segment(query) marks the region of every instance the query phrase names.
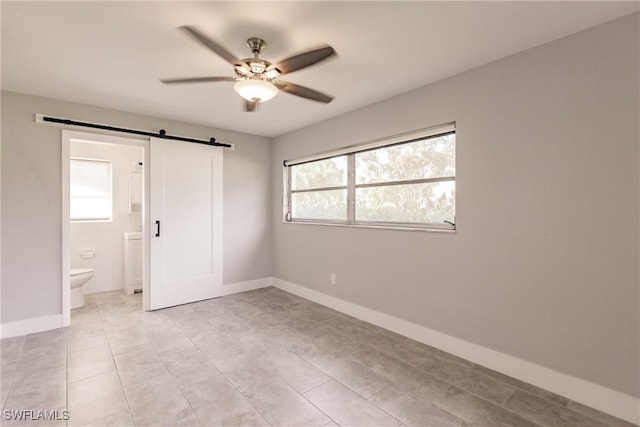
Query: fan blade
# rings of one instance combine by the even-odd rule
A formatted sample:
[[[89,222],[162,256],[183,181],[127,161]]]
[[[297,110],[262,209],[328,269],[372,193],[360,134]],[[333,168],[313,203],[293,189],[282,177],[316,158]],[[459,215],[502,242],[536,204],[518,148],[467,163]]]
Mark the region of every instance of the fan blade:
[[[161,79],[160,81],[165,84],[195,83],[208,82],[231,81],[235,82],[237,79],[233,77],[196,77],[192,78],[188,78],[166,79]]]
[[[333,97],[303,86],[288,82],[279,80],[273,82],[276,87],[281,90],[290,94],[305,98],[316,101],[324,103],[328,103],[332,101]]]
[[[244,108],[245,112],[257,112],[258,106],[258,102],[245,100]]]
[[[335,54],[335,50],[330,45],[324,45],[321,47],[317,48],[292,56],[281,61],[275,64],[277,68],[280,72],[280,74],[284,74],[293,72],[312,65],[325,59]]]
[[[233,65],[235,65],[242,62],[231,53],[224,48],[216,42],[212,40],[207,36],[195,28],[190,26],[181,26],[180,28],[185,31],[205,46],[218,55]]]

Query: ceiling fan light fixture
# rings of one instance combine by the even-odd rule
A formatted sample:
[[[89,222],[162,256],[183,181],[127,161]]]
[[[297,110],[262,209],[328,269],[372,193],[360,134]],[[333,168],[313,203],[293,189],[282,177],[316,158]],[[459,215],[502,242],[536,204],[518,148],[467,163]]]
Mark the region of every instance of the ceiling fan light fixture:
[[[268,79],[273,79],[277,78],[280,74],[279,70],[277,68],[273,68],[269,69],[269,67],[263,74],[264,77]]]
[[[247,40],[247,45],[253,54],[253,58],[240,59],[196,28],[191,26],[181,26],[182,29],[208,49],[229,63],[234,67],[235,76],[223,77],[215,76],[162,79],[161,83],[172,84],[210,82],[235,82],[234,90],[246,101],[245,106],[245,111],[257,111],[258,103],[265,102],[276,96],[279,91],[310,100],[325,103],[331,102],[333,97],[307,87],[284,81],[277,80],[280,75],[287,74],[306,68],[335,55],[335,50],[330,46],[325,44],[317,48],[296,54],[275,63],[263,59],[258,56],[266,45],[265,41],[257,37],[252,37]]]
[[[271,99],[278,94],[278,90],[276,86],[267,81],[259,79],[243,79],[234,84],[234,89],[240,96],[249,101],[265,102]]]
[[[249,70],[242,65],[235,65],[234,68],[236,72],[239,76],[247,77],[253,74],[252,71]]]

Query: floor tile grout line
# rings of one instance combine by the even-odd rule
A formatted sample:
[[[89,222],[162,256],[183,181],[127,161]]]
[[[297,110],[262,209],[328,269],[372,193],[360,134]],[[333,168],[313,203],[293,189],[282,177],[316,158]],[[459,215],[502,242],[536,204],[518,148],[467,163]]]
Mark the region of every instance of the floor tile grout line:
[[[503,400],[503,402],[498,405],[506,409],[506,405],[507,401],[520,389],[516,388]]]
[[[197,350],[225,379],[245,400],[254,411],[256,411],[269,426],[273,426],[272,425],[261,412],[257,410],[254,406],[235,385],[218,367],[210,358],[206,356],[198,346],[192,341],[191,337],[187,337],[192,343]]]
[[[588,419],[604,426],[607,426],[608,424],[600,421],[588,415],[571,409],[566,406],[561,405],[555,402],[549,401],[535,394],[528,391],[517,388],[514,392],[519,391],[535,398],[541,399],[547,401],[545,402],[548,406],[550,404],[559,406],[568,411],[574,414],[585,417]],[[504,406],[503,409],[520,416],[520,417],[532,422],[537,425],[544,427],[532,419],[520,414],[515,413],[510,409]],[[513,397],[511,395],[509,398]]]
[[[160,361],[169,374],[172,380],[176,386],[183,398],[187,403],[189,407],[196,417],[202,426],[207,426],[200,417],[200,416],[191,403],[178,383],[174,376],[164,363],[161,356],[154,347],[154,349]],[[183,334],[189,341],[193,345],[197,348],[197,346],[192,342],[190,338]],[[183,332],[180,330],[181,334]]]
[[[340,426],[341,424],[336,420],[328,414],[326,413],[311,401],[303,394],[298,393],[296,390],[291,387],[293,391],[319,411],[321,413],[336,424]],[[331,378],[323,383],[324,384],[333,379],[333,377],[329,377]],[[311,390],[305,393],[305,394],[310,392]],[[329,423],[325,423],[324,425],[325,425]],[[316,386],[314,389],[317,388]]]
[[[505,402],[518,390],[534,396],[554,405],[557,405],[562,407],[568,409],[568,404],[572,401],[564,396],[563,396],[538,387],[532,384],[521,381],[526,386],[531,386],[537,388],[542,391],[550,393],[554,396],[557,396],[561,398],[567,399],[567,402],[563,404],[522,387],[522,386],[509,383],[500,379],[495,378],[490,375],[486,374],[482,372],[478,372],[479,374],[489,378],[493,380],[514,388],[514,390],[505,400]],[[517,378],[509,377],[517,381],[520,381]],[[475,365],[486,369],[490,369],[479,365]]]
[[[104,323],[101,316],[99,315],[103,333],[105,334],[106,344],[109,350],[114,368],[114,369],[118,376],[118,380],[120,384],[122,394],[124,395],[125,401],[127,404],[128,412],[132,422],[135,423],[129,400],[124,390],[124,386],[121,379],[120,372],[118,368],[110,341],[108,339],[106,331],[104,329]],[[113,413],[99,419],[103,419],[113,415],[114,413]],[[97,306],[98,314],[101,311],[98,305]],[[68,392],[68,380],[67,382],[67,394]],[[99,421],[98,419],[94,421]],[[73,321],[73,319],[70,320]],[[68,352],[67,355],[68,358]]]
[[[522,414],[515,412],[505,406],[515,393],[519,391],[534,398],[543,400],[546,405],[551,405],[554,407],[563,408],[573,414],[577,414],[587,419],[606,424],[607,423],[582,412],[569,408],[569,404],[572,400],[569,400],[565,403],[553,401],[528,390],[501,380],[501,379],[494,378],[479,371],[479,373],[489,378],[502,384],[505,384],[515,389],[500,403],[492,401],[469,390],[465,387],[453,382],[449,381],[422,368],[406,362],[405,360],[395,357],[387,352],[381,352],[384,354],[399,361],[399,362],[428,374],[447,384],[449,388],[453,387],[490,404],[519,417],[528,420],[535,424],[537,424],[534,420]],[[65,404],[68,410],[69,398],[69,354],[68,347],[69,343],[68,339],[68,335],[65,335],[64,344],[66,378],[65,385]],[[108,317],[109,310],[103,304],[103,309],[100,309],[100,305],[96,305],[97,309],[98,318],[104,334],[107,335],[104,327],[105,321]],[[295,354],[307,363],[328,375],[330,379],[333,379],[340,383],[337,379],[320,368],[314,365],[313,362],[290,350],[291,354]],[[256,305],[254,300],[243,300],[241,307],[246,304],[257,307],[256,311],[265,311],[267,307],[263,304]],[[16,371],[17,369],[17,364],[24,353],[24,348],[27,341],[25,335],[25,339],[20,347],[20,351],[19,356],[16,362]],[[115,362],[115,356],[111,350],[111,357],[119,376],[121,388],[124,390],[120,376],[120,373]],[[304,398],[304,394],[307,393],[330,380],[326,380],[321,384],[304,393],[298,393],[290,384],[286,384],[293,390]],[[329,334],[345,336],[350,336],[347,334],[341,334],[340,331],[328,331]],[[383,389],[379,390],[366,399],[367,401],[385,389],[390,386],[385,386]],[[224,373],[220,372],[230,384],[239,392],[233,383],[231,383]],[[437,358],[448,362],[449,360],[439,355],[433,355]],[[8,394],[10,393],[15,381],[15,375],[12,379],[12,383],[9,389]],[[158,357],[162,360],[155,346],[151,346]],[[177,386],[177,381],[171,372],[169,372],[173,381]],[[215,368],[219,370],[213,361],[205,355],[211,364],[213,364]],[[268,312],[276,317],[280,314],[274,311],[274,313]],[[320,323],[313,319],[308,320],[319,325]],[[107,345],[110,350],[111,348],[111,344],[107,339]],[[131,409],[127,398],[127,404],[129,408],[129,412],[131,413]],[[3,409],[6,405],[8,399],[3,402]],[[374,405],[386,413],[382,408],[378,407],[375,403],[371,402]],[[466,367],[464,368],[472,371],[472,367]],[[364,399],[364,397],[355,391],[354,392]],[[201,354],[203,352],[196,346],[195,346]],[[224,331],[218,331],[224,334],[229,335]],[[330,419],[332,418],[320,411],[322,413]],[[181,330],[182,332],[182,327],[176,325]],[[192,342],[191,337],[186,336]],[[182,393],[185,400],[186,396]],[[128,313],[122,313],[123,316]],[[346,384],[343,385],[348,388]],[[256,412],[260,413],[257,409]],[[283,324],[287,324],[285,321]],[[288,351],[285,347],[286,352]],[[94,346],[90,348],[97,347]],[[310,403],[315,407],[310,401]],[[443,407],[442,409],[446,411]],[[101,374],[97,374],[96,376]],[[181,391],[180,387],[178,387]]]
[[[339,381],[332,376],[329,375],[325,373],[326,374],[328,378],[321,383],[315,386],[310,389],[303,392],[300,392],[295,389],[292,385],[288,383],[283,379],[283,381],[293,389],[300,395],[304,395],[311,392],[316,389],[329,382],[332,380],[339,382]]]
[[[374,393],[368,398],[366,398],[359,393],[337,379],[334,380],[339,383],[353,392],[380,410],[399,422],[402,426],[406,424],[403,422],[394,415],[389,412],[383,408],[379,406],[374,402],[370,400],[372,397],[380,393],[390,387],[395,385],[392,383],[387,385],[380,390]],[[430,403],[434,404],[431,401]]]
[[[522,414],[519,414],[510,409],[497,404],[488,400],[487,399],[472,392],[467,391],[455,385],[451,385],[449,388],[456,388],[464,392],[482,400],[486,403],[490,404],[506,411],[518,417],[526,420],[537,426],[542,427],[546,426],[541,425],[533,420],[526,417]]]
[[[367,400],[369,400],[378,395],[382,393],[386,390],[391,387],[398,387],[394,384],[392,383],[388,384],[386,386],[372,394]]]
[[[606,423],[602,422],[591,416],[587,414],[571,409],[568,405],[573,400],[569,400],[566,404],[561,404],[557,402],[547,399],[537,394],[519,387],[515,386],[515,390],[505,400],[500,406],[506,410],[513,412],[513,411],[506,407],[506,404],[511,397],[517,392],[519,391],[535,398],[539,399],[544,400],[546,405],[558,406],[570,412],[570,413],[585,417],[597,423],[601,424],[606,425]],[[609,414],[605,414],[613,417],[614,418],[618,418]],[[520,415],[524,418],[526,417]],[[541,389],[545,391],[547,390]]]
[[[9,393],[11,393],[16,374],[17,374],[18,363],[22,355],[25,342],[26,342],[26,334],[19,351],[18,355],[15,361],[15,366],[13,374],[7,390],[5,398],[3,402],[2,403],[2,407],[3,413],[6,408],[6,404],[8,400],[9,396]],[[0,354],[1,352],[1,346],[0,348]]]
[[[477,394],[473,391],[467,390],[459,386],[441,378],[434,375],[430,373],[425,372],[434,378],[447,384],[448,384],[447,389],[455,388],[460,390],[477,398],[480,399],[486,403],[504,410],[512,414],[531,422],[537,426],[544,427],[534,421],[527,418],[522,415],[517,413],[512,410],[501,405],[491,401],[482,396]],[[457,415],[452,413],[434,402],[428,402],[445,411],[450,413],[457,418],[462,419],[461,417]],[[416,395],[415,391],[409,389],[405,389],[400,386],[403,391]],[[509,397],[518,390],[517,387]],[[390,380],[392,385],[396,384]],[[399,361],[403,364],[405,362]],[[553,403],[552,401],[547,403]]]
[[[474,396],[490,404],[498,407],[514,415],[532,422],[537,425],[539,424],[527,418],[500,404],[493,402],[482,396],[457,384],[455,384],[450,381],[432,373],[425,369],[413,366],[394,356],[384,352],[381,353],[401,363],[411,367],[429,375],[440,381],[447,383],[449,387],[454,387]],[[544,400],[549,404],[558,405],[557,403],[543,397],[538,396],[533,393],[529,392],[518,387],[497,379],[490,377],[491,379],[514,388],[514,390],[505,401],[504,403],[518,390],[534,396]],[[433,356],[441,360],[447,360],[435,354]],[[375,348],[365,343],[366,345],[374,350],[379,351]],[[471,367],[465,367],[465,369],[471,370]],[[570,410],[561,404],[560,406]],[[595,421],[592,417],[587,417]]]
[[[428,401],[428,403],[434,406],[450,415],[455,418],[464,422],[465,423],[469,424],[470,422],[460,416],[453,413],[447,409],[443,407],[432,401]],[[385,387],[381,390],[377,392],[368,399],[372,404],[384,411],[386,411],[373,401],[369,400],[377,395],[381,393],[385,390],[390,387],[398,387],[397,384],[392,383]],[[422,399],[423,398],[414,392],[416,391],[405,389],[401,389],[402,392],[411,394],[418,399]]]
[[[353,390],[345,384],[334,378],[334,380],[348,389],[381,411],[388,415],[402,425],[406,424],[403,422],[394,415],[390,413],[386,410],[380,407],[376,404]],[[385,389],[391,385],[387,385],[389,386],[384,387],[384,390]]]
[[[365,342],[359,340],[360,343],[370,348],[396,360],[413,368],[426,373],[440,380],[456,386],[462,388],[461,386],[443,377],[433,373],[428,369],[426,367],[413,365],[401,359],[394,353],[390,353],[372,346]],[[461,366],[460,367],[469,371],[469,373],[474,372],[473,366],[480,366],[482,365],[473,364],[469,366],[455,360],[449,360],[436,352],[427,349],[426,351],[433,357],[443,362],[447,363],[451,362]],[[526,391],[515,385],[506,382],[496,378],[494,378],[481,372],[476,371],[476,373],[487,377],[494,381],[498,382],[507,386]],[[430,347],[429,345],[415,341],[420,346]],[[386,329],[373,325],[376,327],[386,331]],[[549,399],[544,399],[549,401]]]
[[[558,406],[574,413],[582,415],[594,421],[599,422],[599,421],[585,414],[581,414],[576,411],[571,410],[568,406],[568,404],[561,404],[532,392],[519,387],[494,378],[488,377],[492,379],[515,388],[501,403],[492,402],[480,395],[472,391],[455,384],[452,385],[466,392],[491,403],[507,411],[533,422],[533,421],[515,412],[507,407],[506,404],[515,393],[519,391],[544,401],[546,405]]]
[[[341,381],[331,374],[322,368],[317,366],[311,362],[307,361],[307,362],[317,369],[324,373],[331,378],[348,388],[355,393],[364,399],[368,400],[376,394],[389,387],[392,384],[387,384],[381,389],[375,392],[370,396],[368,398],[363,395],[359,392],[348,385]],[[380,378],[387,383],[389,380]],[[372,373],[377,376],[376,372]],[[356,360],[355,363],[359,363]],[[316,388],[318,387],[314,387],[314,389]]]
[[[135,426],[135,422],[129,399],[124,389],[124,385],[121,378],[120,371],[118,368],[113,351],[111,348],[111,344],[107,338],[107,344],[110,348],[110,349],[112,356],[115,369],[118,376],[118,378],[120,385],[123,396],[124,395],[127,406],[131,420],[134,424]]]
[[[400,363],[411,367],[419,370],[426,373],[435,378],[448,384],[448,388],[454,387],[459,389],[476,397],[481,399],[487,403],[505,410],[512,414],[524,419],[531,421],[523,416],[514,412],[511,410],[474,393],[470,391],[466,390],[451,382],[446,380],[439,376],[433,375],[432,373],[420,368],[411,365],[395,357],[384,352],[380,352],[383,354],[391,358]],[[459,419],[463,419],[458,416],[449,412],[447,410],[432,402],[429,402],[439,408],[448,413],[449,413]],[[369,348],[370,348],[376,351],[380,351],[375,348],[365,343]],[[441,360],[446,360],[441,357],[434,354],[433,356]],[[381,408],[374,404],[376,403],[370,402],[375,406],[386,413],[388,413]],[[344,384],[342,384],[350,390],[352,389]],[[532,420],[533,424],[540,425],[533,421]],[[341,384],[343,383],[334,378],[338,382]],[[469,367],[465,367],[465,369],[470,369]],[[357,394],[362,397],[360,394],[354,391]],[[312,362],[308,361],[308,363],[313,364]],[[364,399],[368,401],[370,399]],[[514,385],[513,387],[517,389]],[[508,385],[510,384],[504,383]],[[392,418],[396,419],[395,417]]]
[[[180,393],[182,397],[185,401],[201,425],[204,426],[206,425],[200,417],[200,416],[191,403],[185,395],[183,390],[182,389],[177,383],[177,382],[169,370],[167,369],[172,380],[176,386],[177,389]],[[166,365],[165,368],[166,370]]]
[[[502,404],[490,401],[484,397],[479,395],[472,391],[466,389],[458,384],[455,384],[439,376],[433,374],[420,367],[413,367],[427,373],[436,378],[446,383],[451,387],[459,388],[463,391],[483,400],[491,405],[496,406],[522,418],[527,419],[527,418],[520,414],[516,413],[505,406],[504,405],[513,394],[518,390],[538,398],[544,400],[546,404],[556,405],[566,409],[574,413],[584,416],[597,422],[599,421],[585,414],[570,409],[567,404],[560,404],[551,400],[528,391],[521,388],[498,379],[489,377],[493,380],[514,388],[514,390],[505,400]],[[433,354],[433,357],[443,361],[448,362],[450,361],[437,354]],[[460,365],[472,372],[473,365],[469,366]],[[398,360],[395,356],[384,353],[391,357]],[[458,363],[455,360],[450,362]],[[405,363],[404,361],[399,360],[400,362]],[[484,375],[481,371],[479,374]]]
[[[112,356],[114,360],[114,364],[118,373],[119,378],[121,383],[123,393],[125,397],[131,418],[133,422],[136,427],[144,427],[138,425],[135,419],[133,411],[131,409],[131,404],[127,395],[124,385],[120,376],[120,372],[117,367],[117,363],[115,361],[115,356],[112,350]],[[169,371],[163,363],[156,349],[149,343],[148,345],[154,352],[156,356],[176,386],[180,393],[187,403],[198,420],[201,421],[197,414],[193,409],[188,401],[184,396],[181,390],[178,386],[173,377]],[[144,383],[149,380],[141,381],[137,383],[129,385],[131,386]],[[125,354],[126,353],[120,353]]]

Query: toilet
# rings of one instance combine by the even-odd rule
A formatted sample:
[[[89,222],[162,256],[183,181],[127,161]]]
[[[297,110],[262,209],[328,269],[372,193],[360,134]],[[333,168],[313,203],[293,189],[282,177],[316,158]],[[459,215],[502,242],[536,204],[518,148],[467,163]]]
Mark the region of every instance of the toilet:
[[[94,269],[76,269],[72,268],[70,271],[70,285],[71,289],[70,300],[71,309],[79,308],[85,305],[84,290],[84,284],[93,277],[94,273]]]

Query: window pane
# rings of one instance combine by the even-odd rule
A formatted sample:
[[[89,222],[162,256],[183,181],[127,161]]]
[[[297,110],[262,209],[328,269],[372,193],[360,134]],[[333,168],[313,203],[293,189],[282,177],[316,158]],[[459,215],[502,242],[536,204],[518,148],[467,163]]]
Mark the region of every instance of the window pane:
[[[385,182],[420,179],[450,176],[455,176],[455,134],[450,134],[414,142],[377,149],[356,154],[356,184]]]
[[[292,217],[295,219],[312,219],[335,220],[346,220],[347,216],[347,190],[328,190],[326,191],[295,193],[292,194]]]
[[[111,162],[71,159],[70,164],[70,216],[71,220],[78,219],[111,219],[112,213],[111,172]]]
[[[454,222],[455,210],[455,181],[444,182],[361,188],[356,188],[356,221],[394,222],[413,223],[440,223],[446,220]]]
[[[338,157],[291,166],[291,186],[292,190],[310,189],[328,187],[343,186],[347,185],[347,156],[340,156]]]

